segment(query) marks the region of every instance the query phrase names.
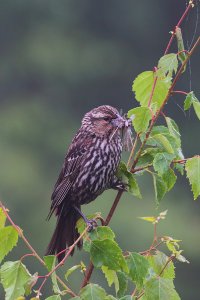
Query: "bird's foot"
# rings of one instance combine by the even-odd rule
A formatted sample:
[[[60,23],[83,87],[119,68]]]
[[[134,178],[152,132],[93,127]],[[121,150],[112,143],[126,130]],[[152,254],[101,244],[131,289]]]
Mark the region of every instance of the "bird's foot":
[[[86,224],[88,227],[88,232],[92,231],[94,228],[98,226],[97,221],[94,219],[92,219],[88,220],[90,219],[85,219]]]
[[[113,183],[112,186],[113,189],[116,189],[122,191],[127,192],[128,190],[129,185],[128,184],[121,181],[120,179],[116,178]]]

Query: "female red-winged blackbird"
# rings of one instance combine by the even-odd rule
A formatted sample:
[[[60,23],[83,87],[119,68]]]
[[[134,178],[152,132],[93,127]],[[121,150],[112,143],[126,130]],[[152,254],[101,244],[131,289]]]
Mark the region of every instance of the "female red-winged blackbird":
[[[111,188],[115,188],[120,184],[115,175],[120,160],[122,149],[122,137],[121,133],[123,129],[129,126],[126,119],[123,118],[115,108],[107,105],[103,105],[92,110],[85,115],[82,121],[82,125],[75,136],[65,157],[64,163],[60,174],[51,197],[52,201],[49,217],[55,212],[57,219],[57,225],[47,250],[47,255],[59,253],[68,246],[72,245],[79,235],[76,228],[76,221],[82,216],[87,223],[89,222],[81,212],[80,208],[82,204],[86,204],[92,201],[105,190]],[[65,252],[58,256],[59,261],[63,259]],[[81,247],[82,243],[80,240],[78,247]]]

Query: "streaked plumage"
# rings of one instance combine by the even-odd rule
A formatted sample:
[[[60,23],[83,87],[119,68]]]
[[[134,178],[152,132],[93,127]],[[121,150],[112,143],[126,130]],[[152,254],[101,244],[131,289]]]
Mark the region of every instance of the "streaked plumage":
[[[105,105],[96,108],[87,113],[82,120],[82,125],[73,139],[65,158],[62,169],[53,191],[51,209],[49,215],[49,219],[55,211],[57,218],[57,225],[55,231],[48,247],[47,254],[53,254],[58,253],[68,246],[72,245],[79,235],[75,227],[76,223],[80,216],[77,210],[83,205],[92,201],[106,189],[113,188],[117,185],[117,181],[115,173],[120,160],[122,149],[121,129],[125,127],[126,120],[120,116],[119,112],[115,108]],[[59,260],[63,259],[64,254],[59,255]],[[81,241],[78,245],[79,249],[81,246]]]

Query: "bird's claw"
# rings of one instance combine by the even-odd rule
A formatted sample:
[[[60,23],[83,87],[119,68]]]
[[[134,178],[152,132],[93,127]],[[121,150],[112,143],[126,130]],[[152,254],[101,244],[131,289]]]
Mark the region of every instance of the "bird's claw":
[[[89,219],[91,220],[87,220],[86,223],[88,227],[88,232],[92,231],[94,228],[95,227],[99,226],[98,225],[96,220],[94,219]]]

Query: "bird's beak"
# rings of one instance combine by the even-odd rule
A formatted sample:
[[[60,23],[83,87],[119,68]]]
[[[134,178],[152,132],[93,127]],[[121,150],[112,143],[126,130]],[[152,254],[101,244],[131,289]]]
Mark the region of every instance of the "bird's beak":
[[[120,115],[117,115],[117,118],[113,119],[111,122],[111,123],[113,126],[114,127],[122,128],[126,127],[130,127],[131,125],[131,121],[130,119],[126,119]]]

